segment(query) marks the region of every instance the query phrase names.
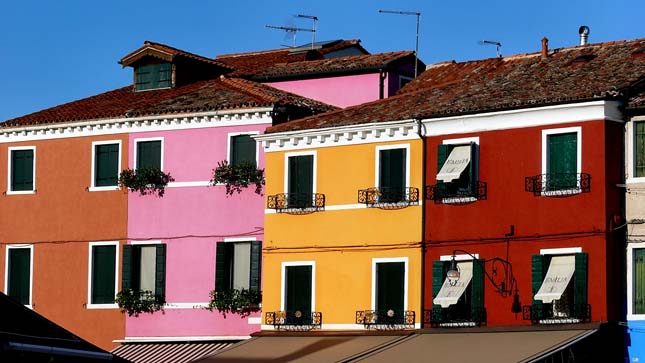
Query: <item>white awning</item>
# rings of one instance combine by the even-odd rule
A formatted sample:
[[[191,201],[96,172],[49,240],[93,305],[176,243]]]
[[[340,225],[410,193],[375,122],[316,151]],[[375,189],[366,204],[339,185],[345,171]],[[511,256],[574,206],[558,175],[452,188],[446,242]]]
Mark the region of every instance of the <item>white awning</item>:
[[[455,286],[451,286],[447,278],[445,280],[437,296],[433,299],[433,303],[442,306],[443,309],[457,303],[459,299],[468,286],[472,278],[473,272],[473,261],[465,261],[457,263],[460,274],[459,280],[456,282]]]
[[[449,182],[455,179],[458,179],[470,162],[471,154],[471,145],[465,146],[458,146],[453,149],[438,173],[436,179],[445,182]]]
[[[534,298],[536,300],[540,300],[546,303],[550,303],[554,300],[560,299],[561,296],[567,287],[575,271],[575,257],[571,255],[567,256],[556,256],[552,257],[547,273],[541,286]]]

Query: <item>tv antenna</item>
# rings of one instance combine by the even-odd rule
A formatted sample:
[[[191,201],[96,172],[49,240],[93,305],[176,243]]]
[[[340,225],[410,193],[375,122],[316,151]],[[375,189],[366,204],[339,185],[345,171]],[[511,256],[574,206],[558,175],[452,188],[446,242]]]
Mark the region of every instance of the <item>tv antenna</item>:
[[[422,12],[402,11],[379,10],[379,13],[383,13],[401,15],[411,15],[416,16],[416,33],[415,56],[415,72],[414,70],[415,79],[418,75],[418,50],[419,28],[419,24],[421,13]]]
[[[311,15],[298,14],[294,17],[311,19],[313,22],[311,29],[305,28],[286,26],[280,26],[266,25],[267,28],[275,29],[279,30],[283,30],[289,35],[291,34],[293,38],[293,47],[297,47],[297,32],[299,31],[312,32],[312,39],[311,48],[314,48],[315,39],[315,35],[317,28],[318,17]]]
[[[502,45],[500,42],[487,40],[482,40],[478,43],[481,45],[487,44],[490,45],[495,45],[496,47],[496,53],[498,58],[502,58],[502,56],[500,50],[500,49]]]

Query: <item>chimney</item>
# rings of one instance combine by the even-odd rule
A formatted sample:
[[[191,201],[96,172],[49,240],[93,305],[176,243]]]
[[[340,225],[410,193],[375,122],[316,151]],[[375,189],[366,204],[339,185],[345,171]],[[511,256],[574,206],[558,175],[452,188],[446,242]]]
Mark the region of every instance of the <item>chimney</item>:
[[[580,43],[580,45],[587,45],[588,43],[588,36],[590,32],[590,31],[589,27],[583,25],[579,27]]]
[[[544,60],[548,58],[548,38],[544,37],[542,39],[542,43],[541,58]]]

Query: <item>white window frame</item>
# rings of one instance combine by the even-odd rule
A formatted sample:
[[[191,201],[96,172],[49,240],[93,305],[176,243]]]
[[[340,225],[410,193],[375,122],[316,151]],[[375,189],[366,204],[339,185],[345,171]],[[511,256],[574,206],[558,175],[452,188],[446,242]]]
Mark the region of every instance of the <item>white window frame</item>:
[[[372,258],[372,275],[371,298],[371,310],[376,310],[376,279],[377,275],[376,270],[376,265],[380,263],[404,262],[404,302],[403,307],[404,311],[408,311],[409,275],[409,257],[395,257],[393,258]]]
[[[474,143],[476,146],[476,150],[474,160],[469,161],[474,164],[473,170],[476,174],[473,179],[479,180],[479,151],[480,137],[468,137],[466,138],[450,139],[446,139],[442,141],[442,145],[461,145],[466,146]],[[477,201],[477,197],[473,196],[468,198],[443,198],[441,202],[445,204],[471,202]],[[441,166],[437,171],[437,175],[441,168]]]
[[[34,248],[33,244],[12,244],[6,246],[5,253],[5,271],[4,292],[8,294],[9,274],[9,250],[14,249],[30,249],[30,270],[29,293],[29,304],[25,305],[27,307],[32,310],[33,304],[33,283],[34,275],[33,277],[34,257]]]
[[[284,193],[288,193],[289,171],[289,158],[291,157],[300,156],[313,155],[313,160],[312,193],[316,194],[317,190],[317,151],[304,151],[300,152],[293,152],[285,153],[284,160]]]
[[[229,164],[233,163],[232,162],[231,154],[232,148],[232,139],[234,136],[249,135],[249,136],[254,135],[260,135],[259,131],[248,131],[246,132],[236,132],[228,133],[227,138],[228,142],[227,143],[227,150],[226,159]],[[255,154],[256,166],[260,167],[259,166],[259,159],[260,143],[254,139],[256,146]]]
[[[374,187],[380,187],[380,151],[385,150],[401,149],[405,149],[406,153],[406,175],[405,186],[410,188],[410,144],[395,144],[391,145],[386,145],[376,146],[375,151],[375,171],[374,176],[375,180]]]
[[[16,147],[8,147],[8,156],[7,183],[7,189],[6,194],[9,195],[32,194],[35,194],[36,190],[36,165],[37,159],[36,146],[20,146]],[[16,191],[11,190],[12,181],[12,152],[20,150],[33,150],[33,183],[32,190]]]
[[[115,296],[114,295],[115,301],[118,290],[119,278],[119,241],[106,241],[102,242],[89,242],[88,261],[88,285],[87,302],[86,309],[107,309],[118,308],[118,303],[98,304],[92,304],[92,274],[94,261],[93,260],[93,247],[100,246],[115,246],[115,269],[114,273],[115,279],[115,284],[114,288]]]
[[[542,163],[541,167],[543,175],[548,174],[547,162],[548,160],[548,136],[552,135],[570,133],[577,133],[577,168],[576,173],[580,174],[582,169],[582,127],[580,126],[551,129],[542,129]],[[542,195],[546,196],[551,195],[562,195],[563,190],[552,191],[546,191],[545,185],[542,186]],[[579,185],[574,188],[564,190],[568,194],[577,194],[581,192],[580,186]]]
[[[164,171],[164,160],[165,152],[164,137],[151,137],[149,138],[140,138],[134,139],[133,162],[134,167],[135,171],[138,167],[137,162],[137,158],[138,142],[156,141],[161,141],[160,152],[160,162],[161,170]]]
[[[627,246],[627,302],[627,320],[645,320],[645,314],[638,314],[634,313],[633,304],[633,283],[634,285],[633,272],[634,274],[633,265],[634,249],[645,249],[645,242],[629,242]]]
[[[118,184],[114,186],[105,186],[99,187],[95,186],[96,164],[96,147],[102,145],[118,144],[118,159],[117,180],[118,178],[118,174],[122,169],[121,159],[122,159],[122,140],[107,140],[105,141],[98,141],[92,142],[92,146],[91,173],[91,178],[89,191],[100,191],[119,190],[120,188]]]
[[[315,305],[316,289],[315,283],[316,279],[316,261],[290,261],[288,262],[282,262],[281,267],[281,283],[280,310],[285,312],[285,308],[286,278],[286,267],[293,266],[312,266],[311,297],[311,308],[312,312],[316,311]]]
[[[645,183],[645,177],[635,177],[635,141],[634,124],[640,122],[645,123],[645,117],[635,117],[631,122],[627,122],[626,127],[627,140],[626,141],[626,149],[627,154],[626,156],[627,168],[626,166],[627,174],[627,178],[626,183]]]

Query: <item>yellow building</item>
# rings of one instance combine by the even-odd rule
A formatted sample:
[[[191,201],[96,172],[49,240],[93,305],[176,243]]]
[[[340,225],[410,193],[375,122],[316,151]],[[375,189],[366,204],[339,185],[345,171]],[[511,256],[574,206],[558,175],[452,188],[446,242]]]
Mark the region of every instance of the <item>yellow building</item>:
[[[417,123],[413,120],[334,127],[335,116],[325,116],[325,129],[307,125],[308,119],[275,126],[256,139],[262,141],[266,157],[266,181],[265,240],[263,250],[263,329],[305,329],[344,330],[399,326],[403,328],[419,328],[421,319],[422,233],[423,184],[422,177],[423,147]]]

